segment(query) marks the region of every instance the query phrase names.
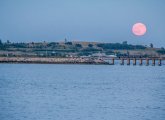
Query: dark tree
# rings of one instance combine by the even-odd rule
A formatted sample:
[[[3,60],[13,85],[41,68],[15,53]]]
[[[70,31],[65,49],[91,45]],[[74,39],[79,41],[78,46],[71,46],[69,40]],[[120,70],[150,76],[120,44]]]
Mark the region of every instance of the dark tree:
[[[93,44],[89,44],[88,47],[93,47]]]
[[[3,44],[1,38],[0,41],[0,45],[2,45]]]
[[[68,45],[72,45],[72,42],[67,42],[64,44]]]
[[[150,47],[153,48],[153,44],[151,42]]]
[[[10,42],[11,41],[7,40],[7,44],[10,44]]]
[[[121,44],[127,45],[127,41],[123,41],[123,43]]]
[[[65,37],[65,43],[67,43],[67,39]]]
[[[82,45],[80,44],[76,44],[76,47],[82,48]]]
[[[165,50],[158,50],[157,52],[161,54],[165,54]]]
[[[106,43],[100,43],[102,44],[97,44],[97,46],[102,48],[105,49],[122,49],[120,50],[124,49],[128,50],[135,49],[144,49],[147,47],[140,45],[130,45],[126,44],[114,43],[108,43],[104,44]]]

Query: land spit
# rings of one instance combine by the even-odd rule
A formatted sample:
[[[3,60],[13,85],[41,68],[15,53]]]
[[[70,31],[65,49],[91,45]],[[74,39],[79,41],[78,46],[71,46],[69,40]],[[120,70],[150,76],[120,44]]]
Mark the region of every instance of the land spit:
[[[24,57],[0,57],[0,63],[32,63],[47,64],[108,64],[110,63],[103,61],[105,60],[100,59],[88,58],[78,58],[80,57],[71,58],[67,57],[69,58],[42,58],[38,57],[34,58]]]

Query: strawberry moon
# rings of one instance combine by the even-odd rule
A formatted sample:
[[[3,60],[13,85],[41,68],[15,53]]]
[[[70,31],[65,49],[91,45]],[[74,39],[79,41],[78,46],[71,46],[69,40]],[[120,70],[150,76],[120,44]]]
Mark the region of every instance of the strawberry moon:
[[[145,34],[147,30],[146,26],[142,23],[137,23],[133,25],[132,30],[133,34],[139,36],[141,36]]]

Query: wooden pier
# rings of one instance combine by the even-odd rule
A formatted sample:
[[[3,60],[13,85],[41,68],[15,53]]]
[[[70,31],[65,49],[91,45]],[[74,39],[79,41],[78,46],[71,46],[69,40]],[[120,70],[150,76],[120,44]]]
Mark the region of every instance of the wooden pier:
[[[119,60],[120,61],[120,65],[124,65],[125,62],[123,61],[127,61],[127,65],[130,65],[131,64],[131,60],[133,65],[137,65],[137,61],[139,61],[139,64],[140,66],[144,64],[144,65],[149,66],[150,64],[150,61],[153,63],[150,65],[154,66],[156,65],[156,62],[158,66],[161,66],[162,65],[162,61],[165,60],[165,58],[110,58],[112,59],[109,58],[110,61],[113,61],[108,63],[112,64],[110,65],[114,65],[115,64],[115,60]],[[106,60],[108,60],[107,57]],[[145,63],[142,62],[145,61]]]

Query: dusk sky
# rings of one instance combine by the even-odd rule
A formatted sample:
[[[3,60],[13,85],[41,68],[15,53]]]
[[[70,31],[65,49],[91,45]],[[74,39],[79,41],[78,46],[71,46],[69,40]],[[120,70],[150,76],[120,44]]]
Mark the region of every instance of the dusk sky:
[[[0,38],[3,41],[10,40],[11,42],[15,42],[50,41],[55,42],[64,40],[66,37],[70,41],[76,41],[74,40],[83,41],[111,42],[117,42],[128,41],[128,43],[139,44],[144,44],[148,45],[151,43],[158,47],[165,47],[165,1],[163,0],[0,0]],[[147,26],[147,33],[143,36],[135,36],[132,32],[132,27],[136,22],[141,22]]]

